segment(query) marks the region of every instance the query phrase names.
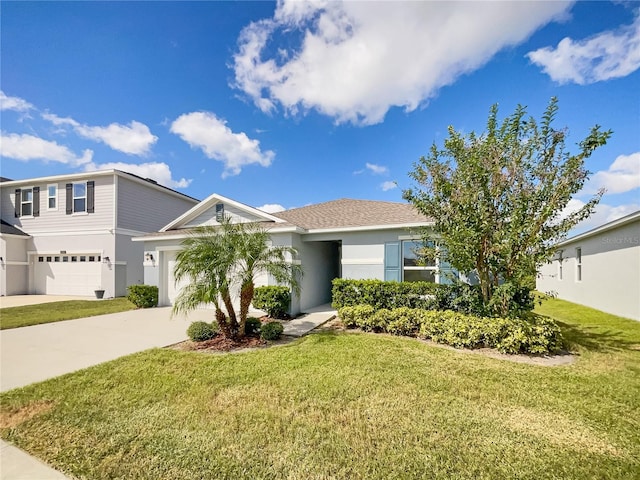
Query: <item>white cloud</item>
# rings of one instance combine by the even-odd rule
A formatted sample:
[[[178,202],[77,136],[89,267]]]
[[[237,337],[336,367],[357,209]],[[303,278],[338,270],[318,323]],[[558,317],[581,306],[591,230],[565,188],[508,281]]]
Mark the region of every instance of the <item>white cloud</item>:
[[[588,39],[575,41],[568,37],[561,40],[556,48],[546,47],[527,53],[528,58],[539,67],[555,81],[561,84],[572,82],[583,85],[626,76],[640,68],[640,15],[638,15],[632,25],[624,26],[612,31],[606,31]]]
[[[200,148],[208,158],[223,162],[224,166],[223,178],[239,174],[244,166],[256,164],[266,167],[270,165],[275,155],[274,151],[268,150],[264,152],[260,149],[260,141],[250,138],[243,132],[235,133],[226,125],[226,121],[218,118],[211,112],[192,112],[180,116],[171,125],[171,132],[178,135],[193,148]]]
[[[284,0],[279,2],[273,18],[252,23],[243,29],[238,42],[238,52],[234,55],[235,86],[245,92],[262,111],[269,112],[279,104],[288,113],[294,114],[312,109],[335,118],[337,123],[349,122],[366,125],[380,123],[390,107],[399,106],[411,111],[437,94],[439,89],[455,82],[459,76],[479,68],[504,47],[519,44],[540,27],[564,14],[572,2],[349,2]],[[283,38],[298,45],[287,50],[270,48],[269,42],[275,36]]]
[[[67,147],[59,144],[53,141],[49,141],[29,134],[3,134],[0,141],[0,156],[21,161],[41,160],[46,162],[53,161],[76,166],[85,164],[91,161],[93,155],[93,151],[88,149],[84,151],[82,156],[78,157]]]
[[[365,165],[367,169],[371,171],[373,174],[380,175],[384,175],[388,174],[389,170],[386,166],[376,165],[377,164],[366,163]]]
[[[266,204],[256,208],[267,213],[275,213],[280,212],[286,210],[282,205],[278,204]]]
[[[144,124],[133,120],[129,125],[125,125],[113,123],[105,127],[84,125],[69,117],[60,117],[54,114],[48,113],[43,113],[42,117],[57,126],[71,126],[78,135],[91,140],[104,143],[113,149],[131,155],[144,155],[148,154],[151,148],[156,142],[158,137],[152,134],[149,128]]]
[[[633,203],[615,206],[599,203],[596,207],[595,212],[587,219],[580,223],[570,232],[569,237],[577,234],[597,227],[640,210],[640,204]],[[586,203],[578,199],[571,199],[569,203],[560,216],[563,218],[569,214],[578,210],[584,206]]]
[[[179,180],[174,180],[169,166],[165,163],[158,163],[154,162],[139,164],[131,164],[120,162],[113,162],[100,164],[90,163],[85,166],[85,171],[109,170],[114,169],[128,172],[143,178],[149,178],[157,182],[162,185],[172,188],[185,188],[189,186],[192,180],[188,180],[183,178]]]
[[[34,106],[25,100],[21,98],[17,97],[13,97],[7,96],[4,92],[0,90],[0,110],[10,110],[20,112],[26,112],[34,108]]]
[[[605,187],[607,194],[624,193],[635,189],[640,188],[640,152],[636,152],[629,155],[621,155],[617,157],[608,170],[596,172],[588,182],[584,189],[584,193],[594,193]]]
[[[383,191],[388,191],[394,189],[398,187],[397,183],[393,181],[386,181],[382,183],[381,184],[380,186]]]

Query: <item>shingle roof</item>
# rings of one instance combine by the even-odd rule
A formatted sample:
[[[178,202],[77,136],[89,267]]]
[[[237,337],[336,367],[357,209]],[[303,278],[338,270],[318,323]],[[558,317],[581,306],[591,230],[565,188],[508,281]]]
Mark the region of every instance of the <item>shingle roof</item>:
[[[421,214],[410,204],[393,202],[346,199],[337,200],[284,211],[271,214],[276,217],[283,219],[285,223],[259,222],[266,230],[299,227],[305,230],[328,229],[337,229],[359,227],[370,227],[411,224],[412,225],[430,222],[428,218]],[[161,232],[150,233],[143,236],[145,238],[160,238],[175,235],[188,235],[195,232],[194,228],[181,229],[177,228]]]
[[[0,220],[0,233],[14,235],[25,236],[29,236],[29,235],[18,228],[10,224],[3,220]]]
[[[423,223],[431,221],[419,212],[410,204],[393,202],[349,199],[341,199],[275,213],[273,215],[305,229],[323,229],[376,226]]]

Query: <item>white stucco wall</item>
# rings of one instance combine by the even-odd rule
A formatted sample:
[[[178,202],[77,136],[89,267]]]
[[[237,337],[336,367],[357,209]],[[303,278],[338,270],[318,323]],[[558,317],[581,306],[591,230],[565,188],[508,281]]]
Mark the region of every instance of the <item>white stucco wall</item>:
[[[631,223],[584,238],[579,237],[574,241],[567,241],[561,245],[563,273],[561,280],[559,274],[559,253],[554,257],[553,261],[540,267],[537,289],[544,292],[555,292],[559,298],[623,317],[640,320],[640,219]],[[576,251],[577,247],[582,249],[582,281],[577,280],[577,264]]]

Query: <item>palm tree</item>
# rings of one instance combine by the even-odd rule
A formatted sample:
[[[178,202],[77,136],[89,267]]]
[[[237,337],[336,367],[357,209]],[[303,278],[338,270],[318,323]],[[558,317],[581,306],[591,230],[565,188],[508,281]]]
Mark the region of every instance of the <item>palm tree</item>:
[[[295,292],[299,294],[299,279],[303,273],[301,267],[292,261],[297,252],[294,248],[283,246],[269,246],[269,233],[257,223],[233,223],[227,218],[221,222],[220,227],[200,227],[182,243],[183,249],[177,254],[174,275],[177,282],[185,278],[191,282],[182,289],[174,303],[173,313],[187,313],[203,303],[213,304],[215,308],[215,316],[222,334],[229,338],[240,338],[244,336],[247,315],[254,293],[255,279],[258,274],[267,273],[279,283],[290,285]],[[233,291],[240,290],[239,319],[233,304]]]

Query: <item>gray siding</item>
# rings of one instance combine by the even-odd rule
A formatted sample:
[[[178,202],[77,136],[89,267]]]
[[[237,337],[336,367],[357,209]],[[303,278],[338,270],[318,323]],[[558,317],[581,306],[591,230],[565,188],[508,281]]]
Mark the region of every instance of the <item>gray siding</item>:
[[[215,218],[216,216],[216,208],[214,204],[212,207],[206,210],[183,226],[186,228],[205,225],[219,225]],[[248,213],[224,203],[225,215],[231,217],[234,223],[242,223],[259,221],[263,221],[265,219],[248,214]]]
[[[559,298],[623,317],[640,320],[640,220],[562,245],[562,280],[559,275],[559,259],[557,254],[553,261],[540,267],[537,282],[537,289],[544,292],[555,292]],[[577,277],[576,248],[581,248],[582,254],[581,281]]]
[[[157,231],[178,217],[197,204],[197,201],[186,198],[161,189],[151,184],[148,185],[118,176],[117,183],[118,200],[117,207],[117,227],[125,229],[147,232]]]
[[[95,213],[81,213],[66,215],[66,195],[65,184],[74,182],[36,183],[18,187],[12,186],[0,187],[1,216],[6,221],[17,226],[27,233],[42,232],[52,232],[77,231],[113,228],[113,189],[114,175],[101,175],[94,178],[90,177],[82,181],[91,180],[95,181]],[[14,193],[16,188],[26,188],[36,186],[40,187],[40,215],[36,217],[15,217],[15,200]],[[57,210],[48,210],[47,185],[57,184]]]

